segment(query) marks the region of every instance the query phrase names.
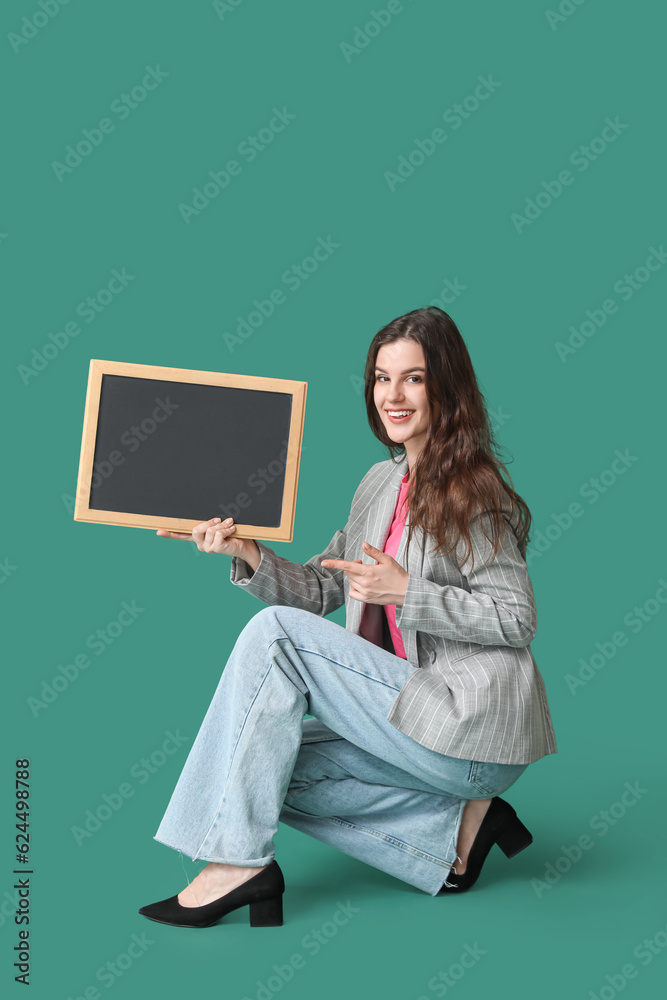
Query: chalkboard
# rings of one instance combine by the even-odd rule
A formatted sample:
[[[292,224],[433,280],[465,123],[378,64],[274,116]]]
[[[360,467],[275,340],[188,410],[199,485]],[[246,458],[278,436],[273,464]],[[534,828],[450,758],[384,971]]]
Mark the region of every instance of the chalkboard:
[[[74,517],[78,521],[189,532],[197,524],[211,518],[232,516],[238,528],[234,536],[276,541],[292,541],[307,386],[306,382],[91,359],[89,372]]]

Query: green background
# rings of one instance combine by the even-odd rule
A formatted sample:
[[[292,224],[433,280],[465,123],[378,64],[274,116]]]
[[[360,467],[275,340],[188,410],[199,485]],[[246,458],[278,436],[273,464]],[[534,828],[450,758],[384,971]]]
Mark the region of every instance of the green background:
[[[357,53],[342,49],[385,3],[246,0],[218,13],[211,3],[70,2],[16,50],[10,41],[40,9],[36,0],[10,0],[2,6],[5,169],[0,247],[5,293],[3,582],[6,715],[3,737],[2,977],[14,992],[12,899],[14,759],[28,755],[32,763],[32,997],[75,998],[96,985],[101,995],[251,997],[297,952],[304,964],[274,995],[289,997],[381,996],[406,1000],[454,995],[654,997],[667,968],[664,839],[665,594],[664,487],[664,268],[639,274],[632,296],[613,289],[667,239],[664,209],[664,17],[654,3],[586,2],[550,26],[545,2],[409,2]],[[298,563],[321,551],[346,519],[352,494],[369,466],[387,456],[368,429],[359,380],[374,332],[397,315],[438,300],[446,279],[463,290],[446,305],[466,340],[514,481],[546,543],[528,547],[540,627],[532,648],[546,683],[560,752],[533,764],[511,791],[511,800],[535,836],[533,847],[510,862],[494,849],[474,890],[459,898],[432,897],[281,824],[275,844],[287,885],[283,928],[249,930],[245,908],[199,934],[150,923],[137,914],[138,906],[180,891],[186,880],[178,854],[151,840],[229,653],[243,624],[263,606],[229,583],[229,557],[210,558],[149,531],[77,523],[71,518],[90,358],[305,380],[308,392],[294,541],[274,549]],[[133,599],[145,611],[37,717],[27,702]],[[122,267],[134,280],[39,372],[24,375],[44,347]],[[178,207],[235,156],[244,169],[188,224]],[[77,845],[72,829],[129,779],[135,793],[91,836]],[[275,287],[287,300],[233,351],[225,337]],[[384,175],[440,126],[448,136],[393,192]],[[267,125],[277,106],[296,116],[251,163],[239,158],[237,145]],[[59,180],[52,165],[108,116],[115,131]],[[568,167],[575,180],[519,233],[511,218]],[[297,290],[286,289],[281,275],[309,255],[320,236],[340,245]],[[618,310],[563,361],[555,347],[610,297]],[[123,121],[109,111],[113,102],[140,83],[149,65],[169,74]],[[498,86],[457,129],[442,116],[490,74]],[[144,932],[152,943],[120,977],[100,983],[95,974]],[[582,171],[569,158],[601,134],[608,117],[628,126]],[[347,901],[359,910],[315,955],[304,941]],[[130,771],[161,748],[167,730],[187,738],[142,784]],[[459,982],[433,990],[428,982],[457,962],[467,945],[484,953]],[[568,870],[563,851],[587,833],[593,846]],[[600,648],[608,654],[573,691],[567,682]],[[213,427],[210,447],[224,449],[231,427]],[[626,782],[641,789],[633,805],[619,806]],[[576,501],[583,514],[547,533]],[[632,457],[623,472],[610,472],[617,450]],[[629,962],[637,972],[624,985],[618,973]],[[600,816],[611,809],[613,822],[602,835]],[[655,938],[657,955],[634,949]],[[564,870],[547,888],[549,864]],[[621,630],[627,643],[606,645]]]

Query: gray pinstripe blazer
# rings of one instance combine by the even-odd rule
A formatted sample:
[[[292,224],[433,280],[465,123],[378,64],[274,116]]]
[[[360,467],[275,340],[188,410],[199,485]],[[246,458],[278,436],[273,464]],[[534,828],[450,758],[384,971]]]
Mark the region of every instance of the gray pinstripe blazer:
[[[435,544],[419,530],[414,532],[406,562],[407,521],[395,560],[410,573],[404,603],[396,608],[396,622],[402,634],[407,660],[416,668],[401,689],[386,718],[392,725],[427,748],[453,757],[500,763],[529,763],[557,751],[544,683],[530,649],[537,623],[534,595],[525,560],[525,549],[519,549],[507,493],[504,508],[506,523],[505,540],[494,561],[486,567],[492,548],[481,527],[482,519],[488,525],[488,516],[479,514],[471,521],[471,539],[475,559],[472,571],[470,558],[458,571],[453,557],[428,552]],[[383,550],[403,475],[409,470],[406,455],[398,462],[388,459],[372,465],[355,492],[346,526],[336,532],[326,549],[302,565],[287,560],[259,541],[261,560],[255,573],[241,558],[232,557],[230,579],[269,605],[299,606],[323,617],[345,603],[347,629],[382,647],[382,607],[349,598],[349,580],[344,571],[322,568],[322,559],[360,560],[368,565],[376,562],[361,549],[363,540]],[[460,539],[455,554],[466,551]]]

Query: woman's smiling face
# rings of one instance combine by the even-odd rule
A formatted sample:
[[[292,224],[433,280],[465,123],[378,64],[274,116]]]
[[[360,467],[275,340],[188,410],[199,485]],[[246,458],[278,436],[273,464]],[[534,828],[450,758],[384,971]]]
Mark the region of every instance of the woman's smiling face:
[[[392,441],[402,444],[405,448],[409,466],[412,466],[427,439],[430,409],[427,397],[425,380],[426,364],[423,350],[420,344],[412,340],[403,338],[381,346],[376,357],[374,393],[374,401],[383,422],[386,432]],[[393,416],[396,412],[402,416]],[[403,411],[410,411],[406,416]]]

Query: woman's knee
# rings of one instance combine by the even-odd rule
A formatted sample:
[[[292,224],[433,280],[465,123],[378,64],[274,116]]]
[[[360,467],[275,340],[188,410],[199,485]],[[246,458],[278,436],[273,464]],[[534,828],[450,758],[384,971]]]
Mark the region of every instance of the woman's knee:
[[[284,605],[273,605],[262,608],[250,619],[245,628],[260,629],[273,629],[277,628],[286,634],[292,629],[300,624],[306,624],[315,616],[309,611]]]
[[[263,607],[251,617],[240,632],[236,641],[236,646],[258,646],[264,649],[268,648],[275,639],[285,638],[295,634],[298,623],[297,615],[305,614],[298,609],[278,605]]]
[[[240,637],[259,630],[263,630],[272,625],[276,621],[276,617],[275,613],[276,609],[274,606],[266,606],[255,613],[248,621],[240,633]]]

